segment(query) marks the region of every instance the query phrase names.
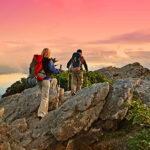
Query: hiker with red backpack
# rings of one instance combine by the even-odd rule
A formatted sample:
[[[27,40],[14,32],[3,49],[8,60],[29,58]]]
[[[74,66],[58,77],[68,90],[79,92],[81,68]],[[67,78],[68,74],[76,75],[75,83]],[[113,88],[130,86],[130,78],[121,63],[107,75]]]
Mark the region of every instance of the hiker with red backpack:
[[[41,54],[42,55],[34,55],[33,59],[30,65],[30,76],[27,82],[29,83],[29,80],[32,84],[34,82],[31,81],[36,81],[37,80],[38,85],[41,92],[41,102],[38,111],[38,117],[40,121],[48,112],[49,97],[50,83],[50,78],[53,72],[54,74],[61,73],[62,71],[62,69],[56,69],[52,60],[53,59],[50,59],[51,52],[50,51],[48,48],[44,48]]]
[[[86,62],[83,56],[82,55],[82,50],[80,49],[78,49],[77,52],[73,53],[72,57],[67,64],[67,68],[72,72],[71,81],[71,91],[72,95],[75,95],[76,93],[76,91],[80,90],[82,86],[83,82],[83,69],[82,65],[84,65],[84,67],[88,75],[88,67]]]

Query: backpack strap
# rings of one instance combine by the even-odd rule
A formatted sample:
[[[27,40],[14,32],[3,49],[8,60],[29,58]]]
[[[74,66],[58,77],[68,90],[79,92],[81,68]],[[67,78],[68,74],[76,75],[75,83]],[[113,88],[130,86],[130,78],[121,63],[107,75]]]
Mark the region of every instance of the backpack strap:
[[[42,68],[42,62],[43,56],[41,55],[34,55],[34,58],[37,64],[35,66],[35,75],[38,80],[44,80],[45,78],[46,77],[41,77],[39,76],[39,72]]]

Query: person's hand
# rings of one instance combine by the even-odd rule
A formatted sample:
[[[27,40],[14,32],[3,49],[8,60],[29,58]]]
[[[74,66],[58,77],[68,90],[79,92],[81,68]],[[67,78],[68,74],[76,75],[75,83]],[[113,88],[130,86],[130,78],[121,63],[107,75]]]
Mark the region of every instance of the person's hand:
[[[60,69],[61,73],[63,70],[62,69],[62,65],[60,65]]]

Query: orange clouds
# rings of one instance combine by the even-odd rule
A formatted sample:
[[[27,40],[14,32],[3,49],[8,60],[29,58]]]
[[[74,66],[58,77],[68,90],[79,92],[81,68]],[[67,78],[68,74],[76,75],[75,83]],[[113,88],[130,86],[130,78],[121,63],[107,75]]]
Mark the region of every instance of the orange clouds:
[[[133,0],[69,0],[4,0],[0,2],[0,18],[1,22],[0,35],[0,73],[13,72],[28,72],[28,67],[34,53],[40,53],[44,47],[49,47],[52,51],[52,56],[57,58],[62,65],[65,67],[68,60],[74,51],[79,48],[83,49],[85,57],[87,60],[90,69],[96,68],[109,65],[115,65],[120,66],[133,61],[140,61],[149,67],[149,64],[145,53],[142,60],[137,54],[133,59],[136,49],[143,48],[140,50],[148,52],[150,47],[149,43],[150,39],[149,29],[150,23],[149,19],[150,13],[150,4],[149,0],[143,0],[141,1]],[[128,48],[132,53],[125,53]]]
[[[123,44],[137,44],[137,45],[146,43],[150,43],[150,33],[148,29],[145,33],[145,31],[140,31],[129,33],[121,34],[123,35],[114,36],[109,39],[105,40],[101,40],[90,42],[88,43],[91,44],[110,44],[114,43]]]

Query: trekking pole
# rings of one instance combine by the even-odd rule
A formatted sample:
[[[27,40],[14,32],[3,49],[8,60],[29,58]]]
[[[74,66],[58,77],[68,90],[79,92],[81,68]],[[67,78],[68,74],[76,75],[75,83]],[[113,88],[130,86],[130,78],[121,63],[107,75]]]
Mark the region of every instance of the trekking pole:
[[[61,77],[59,76],[58,83],[59,89],[60,87],[60,83],[61,85],[60,81],[61,83]],[[60,70],[62,70],[62,65],[60,65]]]
[[[59,89],[60,87],[60,80],[61,80],[59,75],[58,84]]]

